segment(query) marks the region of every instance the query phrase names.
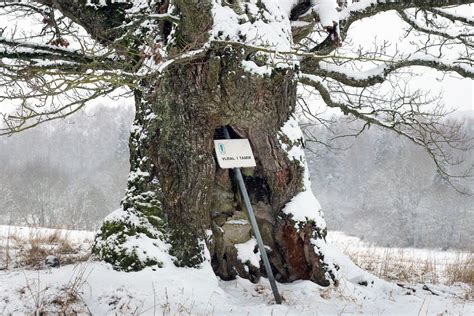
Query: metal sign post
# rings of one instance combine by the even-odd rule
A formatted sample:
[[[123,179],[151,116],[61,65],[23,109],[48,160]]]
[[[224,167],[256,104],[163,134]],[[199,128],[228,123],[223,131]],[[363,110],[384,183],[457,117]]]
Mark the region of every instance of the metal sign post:
[[[277,287],[276,283],[270,264],[262,238],[259,230],[254,212],[249,197],[242,175],[240,168],[234,167],[233,172],[238,183],[242,197],[244,201],[246,208],[248,212],[248,216],[251,224],[254,235],[257,241],[261,256],[271,287],[275,300],[277,304],[281,304],[282,300]],[[226,139],[230,139],[230,136],[226,126],[223,126],[224,135]],[[222,148],[218,149],[222,151]]]

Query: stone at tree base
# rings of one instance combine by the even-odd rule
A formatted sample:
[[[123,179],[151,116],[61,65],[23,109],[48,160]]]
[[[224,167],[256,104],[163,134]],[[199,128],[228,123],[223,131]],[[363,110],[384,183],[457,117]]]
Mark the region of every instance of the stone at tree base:
[[[238,244],[243,243],[249,240],[251,236],[251,227],[249,222],[245,219],[231,219],[225,223],[222,227],[224,234],[224,241],[229,245]]]

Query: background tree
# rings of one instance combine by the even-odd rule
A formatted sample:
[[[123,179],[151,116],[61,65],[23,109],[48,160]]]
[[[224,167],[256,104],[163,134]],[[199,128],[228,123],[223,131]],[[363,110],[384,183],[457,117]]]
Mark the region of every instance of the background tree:
[[[5,100],[20,100],[18,110],[5,116],[4,134],[11,134],[76,112],[89,101],[103,95],[109,95],[125,86],[135,99],[136,115],[129,142],[131,170],[122,209],[107,217],[96,239],[94,252],[118,269],[133,270],[162,265],[197,266],[206,260],[207,247],[215,272],[226,280],[237,275],[253,279],[259,276],[261,270],[239,257],[234,245],[249,240],[250,232],[239,198],[228,172],[218,168],[213,155],[213,139],[222,137],[221,125],[230,125],[233,137],[249,138],[256,156],[257,168],[247,171],[245,177],[278,280],[310,279],[322,285],[337,281],[337,264],[332,261],[324,240],[326,230],[318,202],[312,195],[302,145],[302,135],[294,118],[298,83],[320,96],[327,106],[365,122],[364,129],[373,124],[389,129],[424,147],[435,162],[443,178],[449,182],[453,175],[444,166],[458,163],[445,148],[464,149],[458,126],[445,123],[443,108],[420,91],[412,91],[405,81],[407,67],[428,67],[472,78],[472,18],[460,14],[451,6],[472,3],[468,1],[362,1],[352,4],[334,1],[137,1],[38,1],[3,3],[0,7],[8,14],[19,13],[37,17],[43,25],[36,34],[27,35],[5,29],[0,39],[1,77]],[[388,10],[396,10],[412,31],[430,35],[417,36],[410,51],[388,53],[385,45],[353,52],[344,50],[344,42],[354,22]]]

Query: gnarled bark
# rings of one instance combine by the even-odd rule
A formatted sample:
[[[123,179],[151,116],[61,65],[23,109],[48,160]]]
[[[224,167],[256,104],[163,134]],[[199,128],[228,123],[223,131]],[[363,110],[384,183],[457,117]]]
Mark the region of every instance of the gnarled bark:
[[[123,203],[126,212],[136,213],[143,217],[158,216],[159,237],[171,245],[169,252],[178,266],[196,266],[204,260],[204,244],[209,249],[213,266],[217,274],[224,279],[231,279],[238,275],[253,280],[257,280],[263,270],[239,259],[236,246],[251,240],[251,230],[237,187],[231,178],[230,170],[219,169],[214,154],[213,139],[222,137],[222,126],[229,125],[234,138],[248,138],[253,148],[258,167],[244,170],[244,177],[265,243],[270,249],[269,256],[278,281],[291,281],[297,279],[310,279],[322,285],[328,285],[335,272],[325,273],[334,268],[324,264],[324,258],[310,240],[325,238],[325,228],[316,226],[314,222],[297,222],[281,211],[287,202],[304,189],[304,162],[291,159],[284,147],[295,146],[281,133],[281,128],[294,112],[296,97],[296,85],[293,69],[276,69],[270,75],[264,76],[244,71],[242,61],[251,57],[244,50],[227,47],[210,50],[206,56],[186,64],[179,64],[169,67],[163,75],[154,81],[142,83],[148,87],[143,95],[137,94],[137,110],[136,127],[130,140],[132,169],[128,194]],[[96,246],[96,251],[106,260],[117,266],[116,260]],[[99,237],[105,245],[109,244],[108,238],[116,238],[103,229]],[[314,205],[314,213],[319,212],[318,206]],[[159,259],[149,258],[152,264]]]

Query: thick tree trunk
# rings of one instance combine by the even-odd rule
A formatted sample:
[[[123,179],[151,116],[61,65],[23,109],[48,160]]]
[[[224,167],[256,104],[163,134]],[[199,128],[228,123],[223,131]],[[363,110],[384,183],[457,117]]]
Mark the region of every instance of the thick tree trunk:
[[[251,228],[236,185],[232,179],[230,171],[219,168],[214,154],[213,139],[222,138],[222,126],[229,125],[233,138],[249,138],[258,166],[243,170],[245,180],[276,278],[283,283],[297,279],[309,279],[325,286],[336,280],[337,267],[328,261],[324,252],[325,225],[317,202],[310,191],[302,146],[299,130],[292,117],[296,101],[296,84],[294,71],[290,68],[275,68],[269,73],[262,75],[248,70],[248,63],[257,67],[260,62],[253,52],[240,48],[214,46],[206,54],[187,63],[174,63],[158,76],[143,83],[142,92],[136,92],[136,117],[130,138],[131,168],[127,193],[121,209],[107,218],[96,240],[94,252],[117,268],[129,271],[169,264],[196,267],[206,260],[210,261],[217,275],[224,279],[230,279],[240,276],[255,281],[264,272],[254,249],[255,256],[244,256],[238,249],[255,245],[252,240]],[[209,26],[205,23],[194,25],[183,24],[187,14],[194,14],[192,6],[186,2],[181,5],[182,15],[181,28],[175,37],[194,45],[202,41],[202,29]]]
[[[289,69],[274,70],[270,76],[262,76],[244,71],[241,61],[249,56],[241,50],[216,48],[200,60],[171,67],[156,81],[143,83],[150,87],[145,95],[136,94],[136,119],[130,139],[132,169],[129,180],[127,195],[123,202],[123,212],[107,220],[103,227],[95,249],[105,260],[124,270],[138,270],[148,265],[160,265],[159,258],[150,253],[136,253],[123,246],[138,233],[153,245],[154,238],[171,246],[161,249],[174,257],[174,263],[180,266],[196,266],[205,260],[203,246],[209,249],[213,268],[221,278],[230,279],[238,275],[255,281],[263,270],[239,258],[236,245],[248,242],[251,238],[251,229],[236,186],[229,171],[218,168],[214,153],[213,139],[222,137],[222,125],[229,125],[234,138],[249,138],[258,166],[244,170],[244,177],[266,245],[270,248],[269,256],[278,280],[310,279],[325,286],[334,278],[335,268],[327,264],[314,241],[325,238],[325,227],[314,220],[298,221],[282,210],[289,201],[305,188],[305,172],[304,155],[296,159],[287,153],[289,148],[300,148],[302,140],[292,140],[280,130],[291,117],[295,107],[296,89],[293,70]],[[319,205],[304,205],[313,208],[315,216],[320,216]],[[128,231],[117,227],[128,227]]]

